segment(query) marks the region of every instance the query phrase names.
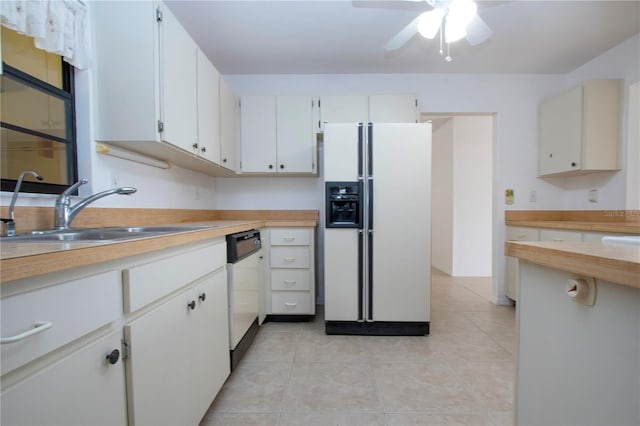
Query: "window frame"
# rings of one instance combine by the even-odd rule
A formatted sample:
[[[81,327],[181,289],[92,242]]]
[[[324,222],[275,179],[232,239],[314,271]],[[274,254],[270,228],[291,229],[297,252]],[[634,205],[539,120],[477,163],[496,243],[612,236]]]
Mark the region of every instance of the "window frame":
[[[63,139],[44,133],[3,122],[0,122],[0,127],[36,136],[41,136],[67,145],[66,154],[68,183],[65,185],[59,184],[23,181],[20,191],[25,193],[48,194],[61,194],[68,186],[77,181],[78,172],[77,155],[75,96],[75,82],[73,66],[64,61],[60,57],[62,72],[62,88],[56,87],[45,81],[39,79],[2,61],[3,74],[7,75],[23,84],[34,88],[47,94],[64,100],[70,104],[65,113],[65,126],[67,130],[67,138]],[[18,179],[9,179],[1,178],[0,183],[0,191],[14,192]]]

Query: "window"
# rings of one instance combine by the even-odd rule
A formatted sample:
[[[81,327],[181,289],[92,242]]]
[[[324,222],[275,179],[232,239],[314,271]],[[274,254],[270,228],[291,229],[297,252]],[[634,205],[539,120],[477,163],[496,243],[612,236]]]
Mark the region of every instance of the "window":
[[[3,71],[0,88],[1,117],[0,124],[0,160],[1,190],[13,191],[19,174],[24,170],[34,170],[44,177],[43,181],[39,182],[29,176],[25,178],[21,191],[39,193],[60,193],[77,179],[73,83],[73,67],[63,61],[61,57],[35,48],[32,38],[21,35],[2,26],[2,43]]]

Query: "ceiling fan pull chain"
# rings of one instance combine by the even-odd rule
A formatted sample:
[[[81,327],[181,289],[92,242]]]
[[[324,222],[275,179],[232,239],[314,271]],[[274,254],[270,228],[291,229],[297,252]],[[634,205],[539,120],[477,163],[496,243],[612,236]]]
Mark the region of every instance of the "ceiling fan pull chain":
[[[442,27],[439,32],[440,36],[440,48],[439,52],[442,57],[444,55],[443,46],[443,34]]]
[[[451,62],[452,60],[452,58],[450,54],[450,43],[447,43],[447,56],[444,58],[446,62]]]

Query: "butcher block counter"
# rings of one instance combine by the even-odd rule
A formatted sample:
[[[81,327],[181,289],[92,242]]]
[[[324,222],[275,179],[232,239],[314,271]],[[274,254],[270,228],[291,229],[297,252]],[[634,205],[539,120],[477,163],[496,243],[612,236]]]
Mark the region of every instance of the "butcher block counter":
[[[505,211],[505,225],[510,226],[517,226],[552,229],[586,231],[627,234],[640,234],[640,210],[570,210],[566,211],[560,210],[520,210],[518,211]]]
[[[212,239],[230,234],[255,228],[274,227],[316,227],[318,220],[318,210],[289,210],[283,211],[249,210],[220,211],[214,210],[129,209],[87,208],[74,220],[73,227],[78,228],[117,226],[182,225],[204,225],[212,227],[206,229],[117,241],[37,242],[11,242],[9,238],[2,238],[0,246],[0,274],[1,282],[7,282],[123,258]],[[49,208],[29,207],[15,210],[18,224],[24,224],[17,232],[22,233],[35,229],[49,229],[52,225],[47,221],[54,216]]]
[[[593,242],[552,241],[536,242],[519,242],[507,241],[505,245],[505,255],[540,265],[605,280],[632,287],[640,288],[640,246],[625,244]]]

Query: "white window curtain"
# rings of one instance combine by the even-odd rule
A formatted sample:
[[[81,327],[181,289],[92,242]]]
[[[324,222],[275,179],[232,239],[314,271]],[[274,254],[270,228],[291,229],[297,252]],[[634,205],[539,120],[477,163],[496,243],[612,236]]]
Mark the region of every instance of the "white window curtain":
[[[36,47],[43,50],[60,55],[69,63],[77,68],[84,69],[88,67],[90,58],[90,50],[87,29],[87,6],[79,0],[0,0],[1,25],[34,38]]]

